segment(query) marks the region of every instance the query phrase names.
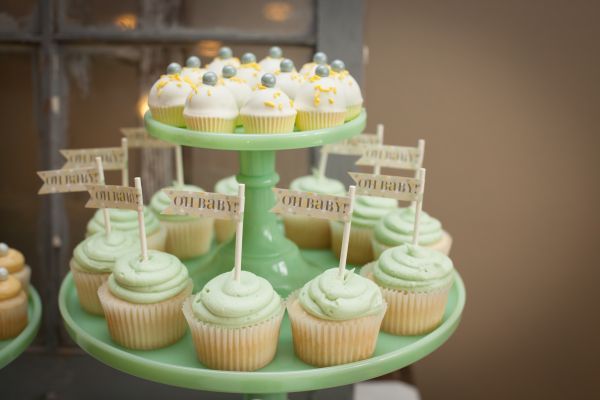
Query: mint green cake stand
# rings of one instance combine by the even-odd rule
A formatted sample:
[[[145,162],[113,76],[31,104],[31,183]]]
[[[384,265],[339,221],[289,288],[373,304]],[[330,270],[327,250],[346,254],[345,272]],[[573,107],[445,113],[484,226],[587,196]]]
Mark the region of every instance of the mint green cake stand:
[[[359,134],[364,130],[366,122],[366,113],[364,109],[358,117],[338,127],[311,131],[301,131],[285,134],[246,134],[242,132],[232,133],[215,133],[199,132],[167,125],[154,120],[150,112],[145,114],[145,126],[150,135],[162,140],[186,146],[226,151],[239,151],[239,170],[237,181],[245,184],[245,205],[242,268],[267,279],[280,294],[286,295],[320,273],[327,266],[316,264],[303,258],[297,246],[286,238],[277,224],[277,217],[269,210],[274,206],[275,198],[272,188],[280,181],[275,169],[276,152],[284,150],[313,147],[340,141]],[[234,240],[219,247],[211,257],[207,257],[195,270],[193,276],[195,283],[200,286],[215,276],[234,267]]]
[[[189,330],[180,341],[171,346],[157,350],[145,351],[128,350],[112,342],[104,318],[87,314],[80,306],[70,272],[62,283],[59,295],[59,307],[68,332],[75,342],[88,353],[109,366],[138,377],[165,384],[199,390],[235,393],[246,393],[246,399],[278,400],[287,399],[287,392],[315,390],[349,384],[377,377],[406,366],[428,355],[444,343],[457,328],[465,303],[465,288],[457,272],[442,323],[434,332],[421,336],[405,337],[395,336],[380,332],[373,358],[344,365],[322,368],[315,368],[304,363],[294,356],[290,324],[286,314],[282,324],[277,353],[274,360],[262,370],[251,372],[235,372],[206,369],[197,359]],[[336,263],[336,258],[328,251],[303,252],[307,259]],[[194,261],[185,261],[189,268],[194,268]]]
[[[42,308],[40,298],[36,290],[30,284],[28,294],[29,294],[28,305],[28,324],[24,330],[16,337],[8,340],[0,340],[0,369],[4,367],[20,355],[31,343],[36,336],[40,326],[42,312]]]

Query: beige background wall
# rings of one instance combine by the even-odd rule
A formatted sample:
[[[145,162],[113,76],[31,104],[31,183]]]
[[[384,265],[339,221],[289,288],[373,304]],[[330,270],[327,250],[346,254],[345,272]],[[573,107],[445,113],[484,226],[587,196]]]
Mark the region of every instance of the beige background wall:
[[[365,32],[371,58],[366,71],[367,106],[371,131],[378,121],[386,124],[386,140],[394,144],[411,144],[421,137],[427,140],[425,166],[429,169],[424,209],[440,219],[455,238],[453,258],[468,287],[467,305],[463,320],[455,336],[440,350],[416,365],[416,378],[425,399],[589,398],[600,393],[598,286],[600,282],[598,247],[600,220],[598,209],[600,84],[600,3],[591,1],[368,1]]]

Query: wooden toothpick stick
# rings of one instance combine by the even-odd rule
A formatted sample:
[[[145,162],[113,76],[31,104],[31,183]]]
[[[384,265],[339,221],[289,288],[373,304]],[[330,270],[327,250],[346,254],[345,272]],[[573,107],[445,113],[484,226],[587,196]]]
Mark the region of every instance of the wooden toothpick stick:
[[[236,230],[235,249],[234,272],[234,280],[239,281],[241,277],[242,250],[243,236],[243,221],[244,215],[245,193],[245,184],[238,184],[239,210],[239,215]]]
[[[345,270],[347,257],[351,226],[351,219],[353,211],[354,201],[356,188],[353,184],[349,189],[348,195],[350,200],[348,214],[349,214],[348,221],[344,222],[344,227],[342,239],[340,258],[339,265],[339,277],[343,278]]]
[[[128,159],[128,143],[127,138],[122,138],[121,141],[121,148],[122,146],[124,156],[122,172],[122,186],[126,186],[125,187],[129,186],[129,180]]]
[[[180,145],[176,145],[175,148],[175,155],[176,173],[176,177],[178,186],[183,186],[184,184],[184,171],[183,167],[182,146]]]
[[[99,184],[103,185],[105,184],[105,180],[103,166],[101,157],[95,157],[98,173],[98,180]],[[107,237],[111,234],[111,224],[109,212],[107,208],[102,208],[104,220],[105,233]]]
[[[377,124],[376,134],[379,142],[382,146],[384,142],[384,125],[382,124]],[[381,167],[379,164],[375,164],[374,167],[374,174],[376,175],[380,175],[381,173]]]
[[[143,210],[144,205],[143,200],[142,186],[140,177],[136,177],[134,181],[135,181],[135,187],[138,193],[138,210],[137,208],[138,216],[138,223],[142,257],[143,262],[148,260],[148,253],[146,233],[145,228],[145,224]]]
[[[420,216],[422,211],[423,197],[425,184],[425,180],[426,170],[423,168],[419,168],[417,177],[420,181],[419,190],[419,196],[416,202],[415,217],[414,223],[413,240],[413,245],[418,245],[419,233],[419,226]]]

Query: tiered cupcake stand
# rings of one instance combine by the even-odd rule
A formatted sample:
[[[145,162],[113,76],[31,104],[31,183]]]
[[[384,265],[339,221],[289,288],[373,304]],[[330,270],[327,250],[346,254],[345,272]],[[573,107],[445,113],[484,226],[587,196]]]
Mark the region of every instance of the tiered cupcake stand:
[[[16,337],[8,340],[0,340],[0,370],[16,358],[29,346],[36,336],[40,326],[41,321],[42,309],[40,298],[36,290],[30,284],[28,292],[28,324],[24,330]]]
[[[80,308],[75,288],[70,274],[64,280],[60,291],[59,306],[69,333],[78,345],[97,359],[121,371],[153,381],[192,389],[246,394],[249,399],[286,399],[288,392],[313,390],[349,384],[380,376],[408,365],[424,357],[442,345],[457,328],[465,302],[465,288],[457,272],[442,325],[426,336],[402,337],[380,333],[374,357],[359,362],[326,368],[314,368],[297,359],[294,354],[289,319],[285,318],[282,325],[277,355],[267,367],[255,372],[233,372],[207,369],[197,360],[189,332],[180,342],[169,347],[151,351],[134,351],[122,348],[111,341],[104,318],[88,315]],[[306,131],[287,134],[224,134],[204,133],[168,126],[154,120],[149,112],[144,116],[148,132],[157,138],[186,146],[226,151],[238,151],[240,155],[238,181],[246,185],[242,268],[267,278],[282,295],[287,294],[325,269],[336,266],[338,261],[329,250],[301,250],[284,236],[277,222],[277,217],[269,211],[275,205],[272,189],[280,179],[275,170],[276,151],[319,146],[347,139],[362,132],[367,121],[364,110],[359,117],[339,127],[314,131]],[[210,253],[199,258],[186,261],[197,290],[213,277],[232,268],[234,249],[232,242],[213,247]]]

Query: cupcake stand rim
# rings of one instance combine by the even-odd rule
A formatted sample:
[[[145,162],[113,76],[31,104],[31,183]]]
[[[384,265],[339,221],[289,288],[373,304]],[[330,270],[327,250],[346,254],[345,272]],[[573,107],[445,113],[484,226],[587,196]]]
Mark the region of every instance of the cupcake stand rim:
[[[28,324],[22,332],[17,337],[8,340],[0,341],[0,370],[15,359],[29,346],[36,336],[40,326],[42,311],[41,301],[38,293],[32,285],[29,285],[28,296]]]
[[[366,112],[364,108],[357,117],[337,127],[307,131],[297,131],[290,133],[267,134],[225,133],[200,132],[168,125],[153,119],[150,110],[145,113],[144,120],[147,130],[151,136],[169,142],[186,146],[217,150],[242,151],[261,151],[295,149],[321,146],[325,144],[341,141],[363,131],[366,125]]]
[[[308,366],[304,369],[289,371],[264,371],[246,372],[224,371],[207,369],[198,362],[197,367],[171,364],[144,357],[144,352],[131,352],[83,328],[78,320],[72,313],[78,305],[73,281],[70,272],[64,279],[59,292],[59,307],[68,332],[72,338],[81,348],[100,361],[123,372],[156,382],[193,389],[234,393],[266,393],[265,397],[259,396],[255,398],[287,398],[281,393],[313,390],[350,384],[383,375],[413,363],[423,358],[438,348],[453,334],[459,323],[466,299],[465,287],[459,273],[455,272],[454,284],[451,294],[454,298],[453,307],[447,311],[443,322],[437,329],[426,335],[415,337],[411,343],[362,361],[337,366],[318,368]],[[102,318],[84,314],[82,310],[79,319]],[[392,336],[380,332],[380,339]],[[189,339],[190,352],[193,353],[193,347]],[[168,347],[156,351],[166,351]],[[283,323],[289,323],[286,317]]]

